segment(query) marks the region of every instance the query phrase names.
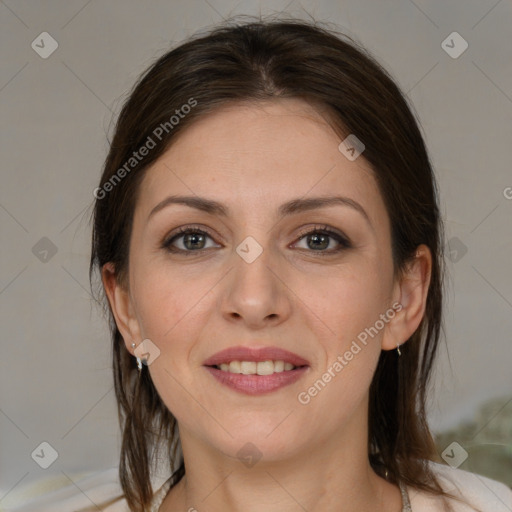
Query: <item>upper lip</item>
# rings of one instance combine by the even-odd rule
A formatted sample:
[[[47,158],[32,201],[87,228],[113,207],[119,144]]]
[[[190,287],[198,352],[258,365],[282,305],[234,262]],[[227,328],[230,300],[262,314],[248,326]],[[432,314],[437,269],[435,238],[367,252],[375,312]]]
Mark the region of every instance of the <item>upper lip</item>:
[[[206,366],[214,366],[233,361],[249,361],[260,362],[270,360],[281,360],[292,364],[295,366],[308,366],[309,362],[298,355],[289,351],[276,347],[252,347],[237,346],[230,347],[214,354],[203,363]]]

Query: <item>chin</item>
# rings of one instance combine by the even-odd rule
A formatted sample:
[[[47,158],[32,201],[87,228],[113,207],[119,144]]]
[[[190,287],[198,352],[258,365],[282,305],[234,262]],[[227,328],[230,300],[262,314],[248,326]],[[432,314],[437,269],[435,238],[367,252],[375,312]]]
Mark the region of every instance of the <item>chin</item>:
[[[210,442],[221,451],[230,457],[236,458],[243,462],[246,458],[250,458],[268,462],[274,462],[289,458],[304,451],[305,438],[304,433],[299,431],[293,432],[279,424],[283,418],[278,422],[273,423],[271,428],[265,421],[258,424],[253,423],[245,427],[232,424],[228,430],[234,436],[232,437],[225,433],[221,439],[210,439]]]

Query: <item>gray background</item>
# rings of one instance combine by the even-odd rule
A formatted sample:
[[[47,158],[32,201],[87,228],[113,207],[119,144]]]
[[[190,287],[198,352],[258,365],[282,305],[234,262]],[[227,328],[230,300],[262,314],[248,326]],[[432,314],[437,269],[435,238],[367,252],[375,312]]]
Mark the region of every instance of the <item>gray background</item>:
[[[490,427],[512,411],[512,276],[511,267],[512,171],[512,6],[510,1],[351,0],[240,2],[228,0],[158,1],[4,1],[0,2],[1,61],[0,95],[2,174],[0,200],[1,253],[0,294],[2,350],[0,360],[0,508],[34,480],[114,467],[118,462],[119,438],[110,365],[111,351],[106,323],[89,295],[88,274],[90,206],[106,152],[111,121],[138,75],[160,54],[189,35],[234,14],[285,13],[298,17],[328,20],[365,45],[393,75],[413,103],[419,117],[440,184],[442,207],[450,250],[446,316],[448,353],[443,347],[434,381],[436,391],[430,402],[430,419],[435,431],[443,431],[473,417],[483,403],[494,397],[502,405],[480,417],[480,431]],[[30,454],[45,440],[60,456],[46,471],[36,464]],[[456,59],[448,55],[440,44],[455,30],[468,42],[469,48]],[[45,60],[30,45],[44,31],[58,41],[58,49]],[[46,236],[57,249],[56,254],[40,252],[49,246]]]

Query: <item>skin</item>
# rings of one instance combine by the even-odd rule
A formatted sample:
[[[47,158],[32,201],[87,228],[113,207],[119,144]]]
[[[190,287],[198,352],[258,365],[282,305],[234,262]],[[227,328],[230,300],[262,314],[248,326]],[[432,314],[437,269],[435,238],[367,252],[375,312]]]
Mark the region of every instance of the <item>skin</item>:
[[[415,260],[402,280],[394,280],[389,217],[370,167],[363,155],[351,162],[337,149],[341,140],[318,111],[299,99],[280,100],[223,107],[189,126],[162,157],[146,173],[136,207],[130,249],[128,287],[121,286],[110,263],[103,268],[103,283],[127,349],[133,354],[132,344],[149,338],[161,352],[148,368],[159,395],[178,421],[187,475],[166,497],[160,510],[256,511],[361,512],[368,511],[400,512],[402,504],[398,487],[377,476],[367,458],[368,391],[381,351],[395,349],[413,334],[423,317],[431,271],[431,254],[427,246],[419,246]],[[248,396],[221,385],[201,366],[209,356],[232,345],[278,346],[297,353],[311,363],[306,375],[297,382],[266,395]],[[297,394],[308,389],[366,328],[372,326],[396,301],[403,307],[306,406],[298,402]],[[291,199],[335,194],[348,196],[362,205],[372,225],[356,210],[339,204],[277,218],[277,207]],[[159,246],[177,227],[196,224],[212,233],[205,249],[189,248],[190,257],[170,253]],[[226,219],[181,205],[170,205],[147,219],[154,206],[171,194],[196,195],[221,202],[233,212]],[[307,237],[300,239],[301,229],[323,228],[325,224],[349,238],[352,247],[323,257]],[[249,264],[234,250],[249,235],[263,247],[263,253]],[[250,441],[263,456],[251,467],[246,467],[236,453]],[[330,237],[325,251],[338,247],[336,240]],[[186,250],[183,237],[174,241],[174,246]]]

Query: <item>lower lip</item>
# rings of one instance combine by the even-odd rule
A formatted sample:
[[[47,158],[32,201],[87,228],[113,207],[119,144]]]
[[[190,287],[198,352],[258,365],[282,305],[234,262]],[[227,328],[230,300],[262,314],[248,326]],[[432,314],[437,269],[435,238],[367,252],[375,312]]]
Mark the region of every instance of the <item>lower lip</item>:
[[[227,372],[213,367],[205,366],[209,373],[221,383],[239,392],[250,395],[257,395],[267,393],[278,390],[295,382],[302,377],[309,367],[307,366],[300,367],[292,370],[275,373],[268,375],[246,375]]]

